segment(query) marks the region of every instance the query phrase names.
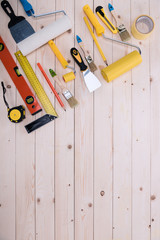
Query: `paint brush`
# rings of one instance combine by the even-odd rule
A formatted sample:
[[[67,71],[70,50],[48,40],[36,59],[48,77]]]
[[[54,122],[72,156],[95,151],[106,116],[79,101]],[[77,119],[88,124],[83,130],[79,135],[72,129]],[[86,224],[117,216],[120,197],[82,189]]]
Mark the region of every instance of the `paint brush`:
[[[56,82],[59,86],[61,88],[62,94],[68,103],[71,108],[73,108],[77,106],[78,104],[78,102],[72,94],[62,83],[56,74],[52,69],[49,69],[49,71],[52,77],[54,77],[54,78]]]
[[[81,39],[77,34],[76,37],[77,41],[83,52],[86,60],[88,64],[91,71],[92,72],[96,71],[97,69],[97,67],[94,62],[92,58],[88,52],[86,50],[84,44]]]
[[[109,3],[108,6],[109,10],[114,18],[116,22],[117,27],[119,35],[122,41],[128,41],[131,37],[129,33],[124,25],[125,24],[122,24],[117,15],[115,11],[113,6]]]

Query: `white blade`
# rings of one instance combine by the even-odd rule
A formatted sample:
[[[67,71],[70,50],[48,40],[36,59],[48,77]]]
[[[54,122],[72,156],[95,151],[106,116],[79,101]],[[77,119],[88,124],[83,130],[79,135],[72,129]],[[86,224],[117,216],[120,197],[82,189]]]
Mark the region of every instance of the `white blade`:
[[[83,71],[84,80],[87,87],[90,92],[92,92],[99,88],[100,86],[101,88],[101,84],[100,82],[94,74],[88,69],[84,72]]]

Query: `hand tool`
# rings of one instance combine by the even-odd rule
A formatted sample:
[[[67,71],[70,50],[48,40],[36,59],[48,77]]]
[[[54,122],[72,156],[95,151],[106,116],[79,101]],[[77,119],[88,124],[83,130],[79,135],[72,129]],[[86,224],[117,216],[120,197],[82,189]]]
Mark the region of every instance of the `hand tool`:
[[[62,82],[58,77],[55,72],[51,69],[49,69],[49,71],[51,75],[54,79],[57,84],[58,84],[62,91],[62,94],[68,103],[71,108],[73,108],[77,106],[78,104],[78,102],[69,90],[64,86]]]
[[[25,108],[21,105],[16,107],[10,108],[8,103],[7,102],[5,97],[6,91],[6,89],[3,82],[1,82],[1,84],[3,91],[3,97],[6,107],[7,105],[8,114],[8,118],[11,122],[18,123],[22,121],[23,121],[24,118],[25,120]]]
[[[27,58],[28,57],[23,56],[23,54],[19,51],[18,50],[15,54],[16,57],[24,72],[30,83],[41,103],[47,114],[27,125],[25,127],[28,133],[29,133],[44,125],[57,118],[58,116],[52,104],[44,90],[36,75]]]
[[[102,6],[98,6],[96,9],[96,12],[97,14],[104,23],[110,30],[113,34],[116,34],[118,32],[117,29],[111,22],[107,17],[104,11],[104,8]]]
[[[105,64],[108,66],[108,63],[104,54],[98,42],[97,38],[96,38],[94,33],[93,32],[91,27],[87,19],[87,17],[85,17],[83,18],[90,33],[99,51],[99,53],[100,53]]]
[[[109,10],[114,18],[116,22],[116,24],[118,31],[120,37],[122,41],[128,41],[131,37],[129,33],[124,25],[125,24],[122,24],[115,11],[113,6],[109,3],[108,6]]]
[[[154,29],[154,21],[150,16],[146,15],[142,15],[138,17],[137,17],[134,22],[131,29],[132,34],[136,39],[143,40],[150,36],[150,35]]]
[[[18,43],[27,38],[36,32],[34,30],[32,27],[27,21],[24,17],[20,16],[16,16],[11,6],[8,1],[4,0],[1,3],[1,5],[6,14],[10,17],[11,20],[10,21],[8,24],[8,29],[9,27],[12,36],[16,43]]]
[[[97,69],[97,67],[94,62],[92,58],[85,48],[84,44],[81,39],[77,34],[76,37],[77,41],[83,52],[86,60],[88,64],[91,71],[92,72],[96,71]]]
[[[20,0],[20,2],[21,2],[23,7],[25,11],[28,16],[32,16],[33,13],[34,15],[34,11],[31,4],[26,0]]]
[[[51,49],[52,50],[59,61],[64,69],[69,68],[74,70],[70,72],[63,75],[63,78],[65,82],[68,82],[75,79],[75,76],[76,72],[74,67],[69,66],[68,62],[66,60],[63,56],[60,51],[56,45],[53,40],[50,40],[48,43]]]
[[[31,90],[28,85],[24,78],[20,73],[15,61],[14,60],[1,36],[0,37],[0,59],[2,62],[9,75],[16,87],[18,91],[25,103],[28,109],[32,115],[34,115],[38,113],[42,110],[39,104]]]
[[[72,26],[69,18],[63,10],[59,10],[61,11],[55,11],[55,12],[38,15],[37,16],[33,15],[35,17],[39,17],[48,15],[62,12],[63,14],[64,12],[64,16],[51,23],[47,26],[33,34],[29,37],[18,43],[18,47],[19,49],[22,53],[25,56],[47,43],[51,40],[54,39],[62,34],[67,31],[71,29]]]
[[[100,36],[102,35],[105,39],[123,44],[129,46],[134,47],[138,49],[138,51],[135,51],[127,55],[121,59],[105,68],[101,70],[101,73],[105,80],[106,80],[109,82],[113,80],[119,76],[133,68],[142,62],[142,58],[140,54],[141,54],[141,50],[138,46],[125,42],[110,38],[106,37],[104,34],[104,30],[99,23],[96,17],[93,12],[89,6],[90,5],[85,5],[83,9],[86,14],[95,28],[98,36]]]
[[[99,88],[100,86],[101,88],[101,84],[100,82],[97,78],[88,68],[84,63],[82,58],[79,52],[76,48],[72,48],[70,51],[73,58],[76,62],[80,68],[80,69],[83,74],[84,80],[87,87],[90,92],[92,92]]]
[[[65,112],[66,110],[62,101],[60,97],[55,89],[52,84],[47,75],[42,67],[40,63],[37,63],[37,65],[42,73],[48,84],[53,92],[59,103],[64,110]]]

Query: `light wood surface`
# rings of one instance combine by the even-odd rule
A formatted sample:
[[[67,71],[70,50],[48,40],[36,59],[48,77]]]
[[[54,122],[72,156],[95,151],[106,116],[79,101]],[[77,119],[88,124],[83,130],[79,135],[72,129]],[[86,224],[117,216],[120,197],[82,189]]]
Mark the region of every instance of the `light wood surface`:
[[[30,134],[26,132],[24,126],[45,113],[40,113],[35,117],[31,116],[26,107],[26,119],[21,123],[16,125],[7,120],[7,110],[4,104],[1,88],[0,92],[0,240],[130,240],[160,240],[160,119],[160,49],[159,45],[160,35],[160,2],[156,0],[150,0],[111,1],[117,13],[124,21],[126,28],[130,31],[134,19],[141,14],[148,14],[155,20],[155,29],[150,38],[142,41],[132,38],[131,42],[138,45],[142,50],[143,63],[109,84],[102,77],[99,70],[95,72],[103,86],[92,94],[88,92],[79,69],[75,64],[70,54],[70,49],[75,46],[81,51],[75,39],[76,34],[82,38],[86,48],[94,58],[94,62],[98,65],[105,65],[83,20],[84,14],[82,8],[87,3],[93,10],[99,5],[104,7],[107,17],[115,23],[107,8],[107,2],[103,0],[89,0],[85,1],[67,0],[29,0],[37,14],[64,9],[71,19],[73,27],[71,32],[67,32],[56,39],[56,44],[69,64],[76,67],[76,80],[69,82],[66,86],[75,96],[79,103],[78,107],[72,109],[65,103],[67,110],[66,112],[61,108],[36,65],[39,61],[49,76],[49,68],[55,70],[60,76],[70,71],[63,68],[47,44],[28,56],[30,62],[58,114],[59,118]],[[109,64],[119,59],[131,51],[130,47],[126,47],[106,40],[101,37],[97,37]],[[16,106],[24,103],[0,61],[0,80],[12,87],[7,89],[7,99],[10,106]],[[35,20],[27,17],[19,1],[9,0],[17,15],[24,15],[36,31],[62,15],[60,14]],[[7,27],[9,19],[0,8],[0,34],[13,55],[17,48]],[[120,38],[111,33],[99,18],[99,22],[106,28],[105,34],[109,37]],[[58,92],[60,88],[51,79]]]

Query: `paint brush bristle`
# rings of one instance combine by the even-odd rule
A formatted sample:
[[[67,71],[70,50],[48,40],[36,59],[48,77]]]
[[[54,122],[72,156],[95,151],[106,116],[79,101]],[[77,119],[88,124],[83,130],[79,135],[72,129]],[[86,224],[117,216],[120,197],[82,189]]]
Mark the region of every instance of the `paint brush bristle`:
[[[88,64],[91,71],[92,72],[96,71],[97,69],[97,67],[93,61],[89,63]]]
[[[79,103],[78,102],[75,98],[71,93],[69,90],[65,90],[67,91],[63,91],[63,95],[66,100],[71,108],[72,108],[76,107]]]
[[[117,28],[119,32],[118,32],[120,37],[122,41],[128,41],[131,37],[129,33],[123,24],[118,27]]]

